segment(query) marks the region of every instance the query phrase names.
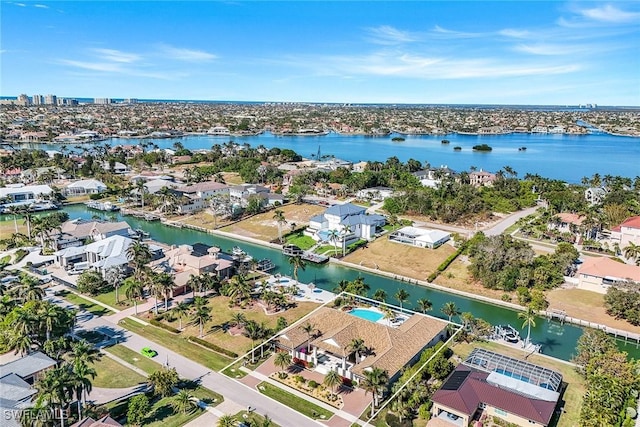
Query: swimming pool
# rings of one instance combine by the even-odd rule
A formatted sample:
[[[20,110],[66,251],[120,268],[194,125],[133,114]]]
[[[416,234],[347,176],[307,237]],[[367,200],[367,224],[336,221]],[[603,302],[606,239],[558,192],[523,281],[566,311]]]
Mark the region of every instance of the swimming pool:
[[[383,314],[376,311],[365,309],[356,308],[349,311],[348,313],[355,316],[369,321],[376,322],[382,319],[384,316]]]

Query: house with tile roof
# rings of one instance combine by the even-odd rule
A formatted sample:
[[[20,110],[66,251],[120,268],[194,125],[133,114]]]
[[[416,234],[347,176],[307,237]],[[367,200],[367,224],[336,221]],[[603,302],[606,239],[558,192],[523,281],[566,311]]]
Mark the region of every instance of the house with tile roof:
[[[623,223],[611,229],[611,234],[610,239],[619,245],[622,250],[631,243],[636,245],[640,245],[640,216],[635,216],[626,219]]]
[[[325,374],[332,370],[336,371],[342,376],[349,379],[363,379],[366,371],[374,367],[386,370],[391,381],[397,379],[405,366],[415,363],[424,349],[446,339],[448,322],[432,317],[416,313],[411,315],[400,315],[391,321],[383,319],[382,313],[378,321],[372,321],[334,308],[322,307],[306,320],[317,329],[309,341],[309,334],[303,330],[304,324],[298,325],[281,332],[276,339],[276,346],[282,351],[290,351],[293,357],[308,362],[313,362],[315,371]],[[369,350],[364,355],[356,356],[350,348],[351,341],[357,338],[362,339]],[[307,352],[307,343],[310,348]]]
[[[621,263],[607,257],[587,257],[580,266],[577,272],[579,288],[593,291],[605,294],[609,287],[618,283],[633,282],[640,284],[640,267],[633,265]]]
[[[108,415],[106,415],[96,420],[90,417],[87,417],[71,425],[70,427],[122,427],[122,425]]]
[[[426,427],[443,426],[468,426],[473,421],[478,421],[487,415],[499,418],[511,424],[524,427],[535,426],[546,427],[550,423],[559,399],[562,385],[562,375],[557,372],[529,362],[482,349],[475,348],[463,363],[459,364],[433,396],[432,418]]]
[[[349,203],[330,206],[324,213],[310,218],[309,225],[305,230],[304,234],[309,236],[320,242],[324,241],[329,242],[332,231],[337,232],[339,241],[341,245],[348,245],[360,239],[371,240],[374,238],[377,232],[386,222],[385,217],[380,215],[366,213],[366,208]]]

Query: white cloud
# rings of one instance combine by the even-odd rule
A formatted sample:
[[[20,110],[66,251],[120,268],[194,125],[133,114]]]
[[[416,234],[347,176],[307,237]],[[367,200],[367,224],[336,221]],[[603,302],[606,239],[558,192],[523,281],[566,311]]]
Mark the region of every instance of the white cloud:
[[[472,38],[483,37],[487,34],[483,33],[479,33],[465,32],[453,30],[446,29],[438,25],[436,25],[432,30],[433,35],[443,36],[447,38]]]
[[[580,10],[579,13],[585,17],[593,20],[611,23],[623,23],[635,21],[640,21],[640,13],[636,12],[630,12],[624,11],[614,6],[608,4],[604,6]]]
[[[544,44],[540,43],[538,44],[520,44],[515,46],[513,50],[520,52],[536,55],[550,56],[559,55],[575,54],[580,51],[585,51],[584,47],[568,45],[552,44]]]
[[[508,29],[503,29],[498,32],[498,34],[506,37],[517,38],[527,38],[531,36],[530,32],[526,30]]]
[[[122,63],[132,63],[140,60],[140,55],[121,51],[113,49],[108,49],[96,48],[91,50],[103,59],[107,61]]]
[[[120,64],[109,62],[94,62],[80,61],[63,59],[59,61],[64,64],[83,69],[96,71],[107,72],[121,72],[124,70]]]
[[[406,31],[400,30],[392,26],[384,25],[378,27],[366,29],[370,35],[370,40],[375,43],[385,45],[390,45],[414,42],[419,40],[419,36]]]
[[[204,51],[184,48],[179,48],[167,45],[161,45],[162,54],[167,56],[168,58],[182,61],[191,62],[209,62],[218,58],[213,54]]]
[[[34,7],[37,8],[45,9],[49,9],[49,6],[42,4],[35,4]]]

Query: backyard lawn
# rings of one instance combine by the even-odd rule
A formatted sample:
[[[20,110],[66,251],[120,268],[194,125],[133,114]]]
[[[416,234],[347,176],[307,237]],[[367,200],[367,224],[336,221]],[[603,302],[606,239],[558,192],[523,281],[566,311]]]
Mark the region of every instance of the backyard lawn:
[[[285,242],[288,244],[292,244],[297,246],[303,250],[309,249],[316,244],[316,241],[311,237],[303,234],[303,230],[300,230],[285,237]]]
[[[101,388],[125,388],[134,386],[140,383],[146,382],[146,378],[134,371],[126,367],[107,356],[103,355],[100,361],[94,363],[92,367],[96,370],[97,375],[93,381],[93,386]]]
[[[284,312],[266,316],[262,307],[256,304],[247,308],[229,307],[229,297],[219,296],[209,299],[208,305],[211,309],[212,320],[205,327],[205,335],[203,339],[240,355],[250,350],[252,344],[251,340],[243,335],[234,336],[218,327],[230,321],[233,315],[241,313],[249,320],[253,320],[259,323],[264,322],[268,328],[275,328],[279,317],[283,317],[291,324],[318,307],[318,303],[308,302],[297,302],[295,307],[288,309]],[[199,336],[199,328],[197,324],[191,324],[187,319],[183,319],[183,330],[180,337]],[[179,319],[171,321],[162,320],[175,328],[179,328]],[[172,334],[173,340],[177,339]]]

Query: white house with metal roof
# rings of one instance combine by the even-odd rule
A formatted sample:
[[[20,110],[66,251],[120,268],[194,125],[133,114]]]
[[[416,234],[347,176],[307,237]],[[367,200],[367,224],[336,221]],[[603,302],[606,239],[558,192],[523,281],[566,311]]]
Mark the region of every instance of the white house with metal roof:
[[[408,244],[414,246],[434,249],[442,245],[450,239],[450,233],[439,230],[431,229],[424,229],[412,227],[403,227],[390,234],[388,239],[394,242]]]
[[[378,228],[383,226],[386,222],[385,217],[380,215],[366,213],[366,208],[349,203],[329,207],[324,213],[310,218],[309,225],[305,231],[305,234],[311,236],[317,241],[330,241],[330,235],[337,231],[339,241],[345,244],[349,244],[353,241],[360,239],[372,240],[374,238]]]

